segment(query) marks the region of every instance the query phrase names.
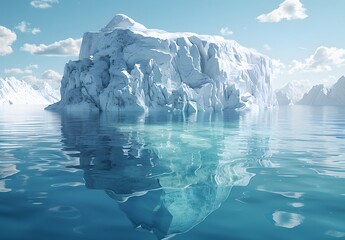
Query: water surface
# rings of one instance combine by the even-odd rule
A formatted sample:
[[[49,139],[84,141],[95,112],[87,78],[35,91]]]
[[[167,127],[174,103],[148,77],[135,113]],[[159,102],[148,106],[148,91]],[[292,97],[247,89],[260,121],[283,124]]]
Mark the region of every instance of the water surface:
[[[0,108],[0,223],[1,239],[7,240],[14,239],[159,239],[171,237],[175,239],[340,239],[345,237],[345,110],[340,108],[289,107],[260,113],[236,113],[185,115],[178,114],[141,116],[102,114],[86,114],[81,115],[59,114],[45,111],[40,107],[23,107],[9,106]]]

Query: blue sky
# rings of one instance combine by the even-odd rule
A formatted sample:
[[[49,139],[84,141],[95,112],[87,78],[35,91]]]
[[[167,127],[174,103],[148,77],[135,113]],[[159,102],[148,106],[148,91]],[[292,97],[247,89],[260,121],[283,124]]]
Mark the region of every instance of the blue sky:
[[[0,5],[0,77],[14,76],[20,79],[58,77],[63,73],[64,64],[70,60],[76,60],[81,37],[84,32],[99,30],[110,21],[116,13],[123,13],[149,28],[157,28],[172,32],[181,32],[185,31],[213,35],[219,35],[223,32],[225,38],[232,39],[247,47],[252,48],[272,58],[275,66],[275,78],[272,83],[276,89],[289,81],[309,81],[316,84],[323,82],[330,83],[345,74],[345,32],[342,26],[345,22],[345,0],[339,0],[197,0],[177,0],[171,1],[145,0],[10,0],[1,0]]]

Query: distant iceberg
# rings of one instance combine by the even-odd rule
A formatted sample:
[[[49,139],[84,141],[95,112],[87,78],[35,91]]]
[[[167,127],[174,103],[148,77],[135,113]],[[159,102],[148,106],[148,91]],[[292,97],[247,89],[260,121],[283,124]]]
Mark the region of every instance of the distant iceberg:
[[[193,33],[169,33],[161,30],[149,29],[122,14],[118,14],[100,32],[84,34],[83,40],[78,61],[71,61],[66,64],[61,89],[61,101],[47,108],[52,110],[114,111],[131,111],[138,112],[161,111],[177,111],[188,112],[221,111],[227,109],[235,109],[239,110],[269,108],[277,104],[276,98],[271,87],[271,62],[269,58],[258,53],[254,50],[243,47],[234,41],[227,40],[219,36],[198,35]]]
[[[323,84],[317,85],[313,87],[310,91],[303,96],[303,98],[296,104],[302,105],[325,106],[345,106],[345,78],[343,75],[333,86],[329,87],[327,87]]]
[[[49,84],[43,83],[39,86],[33,86],[29,84],[22,80],[19,80],[13,77],[8,78],[0,78],[0,104],[30,104],[30,105],[34,104],[47,105],[59,101],[60,97],[60,93],[57,89],[53,89]]]
[[[280,106],[289,105],[293,105],[295,104],[303,98],[304,94],[308,92],[312,87],[311,83],[307,81],[293,81],[288,83],[281,88],[275,91],[278,103]]]

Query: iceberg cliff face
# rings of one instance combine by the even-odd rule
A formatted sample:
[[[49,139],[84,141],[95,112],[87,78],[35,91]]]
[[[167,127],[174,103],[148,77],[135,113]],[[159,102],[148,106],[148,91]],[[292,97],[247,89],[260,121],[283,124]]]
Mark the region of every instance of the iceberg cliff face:
[[[332,87],[328,88],[322,84],[314,86],[308,93],[306,93],[303,97],[297,104],[303,105],[324,106],[345,106],[345,78],[343,75]]]
[[[276,99],[271,87],[271,63],[268,58],[252,50],[243,47],[234,41],[225,40],[221,37],[203,36],[190,33],[168,33],[161,30],[148,29],[124,15],[120,14],[115,16],[111,22],[98,33],[85,33],[82,44],[78,61],[71,61],[66,65],[61,88],[61,101],[48,108],[54,110],[124,111],[138,111],[142,112],[163,110],[191,112],[204,111],[220,111],[228,109],[266,108],[276,105]]]
[[[19,80],[13,77],[2,79],[0,77],[0,104],[37,104],[46,105],[51,104],[59,100],[59,94],[50,85],[45,83],[37,89],[26,83],[25,81]]]

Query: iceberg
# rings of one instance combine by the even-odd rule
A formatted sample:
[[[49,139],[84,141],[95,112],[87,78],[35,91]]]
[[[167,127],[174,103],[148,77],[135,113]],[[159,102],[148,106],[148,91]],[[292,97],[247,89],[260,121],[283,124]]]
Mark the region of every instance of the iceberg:
[[[122,14],[118,14],[103,28],[98,32],[88,32],[84,34],[79,56],[79,60],[68,62],[65,67],[61,90],[61,100],[47,108],[51,110],[120,112],[177,111],[195,113],[193,112],[220,111],[228,109],[235,109],[240,110],[269,108],[278,104],[271,87],[271,71],[272,65],[269,58],[243,46],[234,41],[227,40],[219,36],[198,35],[194,33],[170,33],[160,30],[147,28],[141,24]]]
[[[324,84],[320,84],[315,86],[307,93],[303,96],[303,97],[297,104],[301,105],[324,106],[345,106],[345,78],[343,75],[334,85],[330,87],[326,87]]]
[[[281,88],[275,91],[277,100],[279,105],[281,106],[288,105],[294,105],[303,98],[304,94],[308,92],[312,87],[311,83],[307,81],[301,82],[303,81],[293,81],[288,83]]]
[[[60,99],[59,92],[54,89],[47,83],[43,83],[39,86],[33,86],[29,84],[22,80],[19,80],[13,77],[8,78],[0,78],[0,104],[28,104],[47,105],[56,102]]]

